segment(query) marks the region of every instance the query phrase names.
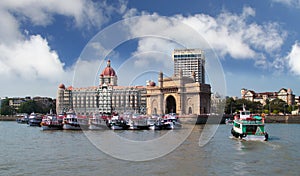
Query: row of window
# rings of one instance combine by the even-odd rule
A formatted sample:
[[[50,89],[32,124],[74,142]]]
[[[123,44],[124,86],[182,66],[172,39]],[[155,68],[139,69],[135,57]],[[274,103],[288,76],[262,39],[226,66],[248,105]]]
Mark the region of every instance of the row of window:
[[[176,54],[175,53],[174,58],[181,58],[190,57],[195,58],[196,57],[201,58],[201,54]]]

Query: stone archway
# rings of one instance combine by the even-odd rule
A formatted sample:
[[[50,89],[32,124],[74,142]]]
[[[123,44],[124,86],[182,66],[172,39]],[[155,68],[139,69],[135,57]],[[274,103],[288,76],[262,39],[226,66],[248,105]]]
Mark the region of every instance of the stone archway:
[[[166,99],[166,104],[165,113],[167,114],[172,113],[176,113],[176,102],[175,98],[171,95],[169,95]]]

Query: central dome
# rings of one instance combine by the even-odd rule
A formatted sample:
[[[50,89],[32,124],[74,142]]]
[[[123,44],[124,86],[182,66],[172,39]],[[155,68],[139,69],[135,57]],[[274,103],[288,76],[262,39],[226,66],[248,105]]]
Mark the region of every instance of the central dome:
[[[110,64],[110,60],[107,61],[107,66],[102,72],[100,76],[116,76],[116,74],[113,68],[111,68]]]

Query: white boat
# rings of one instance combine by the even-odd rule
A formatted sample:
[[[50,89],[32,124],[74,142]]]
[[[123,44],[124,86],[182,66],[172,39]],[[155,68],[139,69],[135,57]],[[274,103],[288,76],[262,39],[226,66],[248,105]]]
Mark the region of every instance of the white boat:
[[[150,130],[162,130],[163,128],[163,123],[161,118],[157,115],[153,115],[147,119],[147,123],[149,127]]]
[[[117,130],[128,129],[128,126],[125,119],[119,117],[119,115],[113,115],[111,119],[108,120],[108,127],[112,129],[113,130]]]
[[[182,125],[179,121],[178,118],[175,113],[169,113],[171,114],[166,115],[164,119],[164,128],[167,129],[178,129],[182,127]]]
[[[59,130],[63,129],[63,119],[61,118],[59,118],[55,115],[57,114],[48,114],[44,116],[41,123],[41,126],[43,130]]]
[[[127,120],[127,124],[129,127],[129,129],[138,130],[149,129],[148,121],[148,117],[143,115],[137,114],[133,114],[132,117]]]
[[[89,129],[92,130],[103,130],[108,129],[107,122],[108,124],[108,120],[110,117],[109,115],[99,114],[93,114],[92,118],[89,119]]]
[[[29,127],[30,126],[40,126],[40,124],[42,121],[42,116],[39,114],[37,114],[33,112],[33,113],[30,114],[28,120]]]
[[[68,111],[66,114],[66,115],[63,120],[63,129],[66,130],[81,130],[80,124],[79,124],[77,116],[74,111]]]
[[[244,107],[243,109],[240,113],[236,115],[233,122],[233,126],[231,130],[232,135],[236,138],[239,138],[245,140],[250,140],[267,141],[269,136],[267,132],[265,132],[265,128],[264,117],[262,116],[256,115],[252,115],[249,110],[248,112]]]

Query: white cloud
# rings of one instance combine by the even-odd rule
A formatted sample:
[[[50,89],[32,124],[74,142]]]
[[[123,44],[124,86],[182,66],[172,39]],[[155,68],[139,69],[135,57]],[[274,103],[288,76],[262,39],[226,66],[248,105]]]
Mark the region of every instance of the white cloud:
[[[88,0],[55,0],[47,1],[25,0],[14,1],[8,0],[4,0],[0,2],[1,8],[9,11],[15,15],[23,20],[29,20],[32,24],[37,25],[42,25],[46,26],[52,23],[54,19],[54,15],[60,15],[73,18],[75,25],[79,27],[96,27],[101,28],[102,24],[108,21],[112,13],[124,13],[126,4],[124,1],[120,1],[114,5],[109,5],[104,1],[99,2],[95,2]]]
[[[298,0],[273,0],[274,2],[281,3],[290,7],[299,8],[300,8],[300,1]]]
[[[28,94],[32,96],[39,95],[49,95],[55,97],[57,87],[60,82],[64,82],[69,86],[72,82],[73,74],[75,66],[65,68],[57,52],[51,48],[47,40],[38,34],[30,34],[26,28],[21,30],[22,24],[29,24],[43,26],[51,25],[55,19],[55,16],[60,15],[68,18],[72,20],[71,25],[85,30],[91,28],[101,28],[103,24],[109,21],[112,13],[123,13],[126,9],[126,3],[121,0],[117,3],[109,4],[105,1],[98,2],[87,0],[57,0],[47,1],[25,0],[12,1],[10,0],[2,0],[0,3],[0,23],[6,25],[1,25],[0,32],[0,65],[1,87],[4,91],[2,91],[0,96],[23,96]]]
[[[0,63],[5,67],[5,73],[0,67],[0,73],[5,74],[8,76],[17,76],[23,79],[30,80],[40,78],[54,80],[59,76],[63,74],[64,70],[63,69],[63,64],[59,59],[57,53],[49,48],[47,41],[39,35],[33,35],[27,40],[19,41],[14,44],[9,46],[1,44],[0,47],[0,53],[2,53]]]
[[[268,22],[261,24],[250,22],[249,18],[255,15],[255,9],[248,7],[244,7],[242,14],[236,14],[225,11],[215,17],[204,14],[197,14],[188,16],[176,15],[168,18],[155,13],[150,15],[144,11],[140,13],[141,16],[139,21],[135,21],[132,23],[128,20],[132,35],[140,35],[145,33],[149,33],[160,36],[166,34],[181,41],[187,42],[193,46],[200,46],[199,42],[195,40],[195,33],[186,32],[186,26],[181,24],[185,24],[189,26],[193,29],[208,42],[209,45],[217,52],[219,56],[224,57],[228,55],[233,58],[238,59],[252,59],[255,61],[255,65],[266,68],[271,67],[276,60],[268,60],[265,58],[272,58],[265,55],[273,56],[279,53],[288,33],[281,29],[279,24],[275,22]],[[149,50],[158,49],[159,47],[166,48],[163,40],[157,41],[153,45],[153,41],[142,39],[140,42],[137,52],[143,52],[148,49]],[[126,18],[131,14],[125,14]],[[133,14],[137,14],[135,10]]]
[[[294,45],[293,45],[291,50],[289,54],[288,54],[286,58],[288,61],[289,67],[291,70],[291,72],[297,75],[300,75],[300,43],[299,43],[296,41]]]

